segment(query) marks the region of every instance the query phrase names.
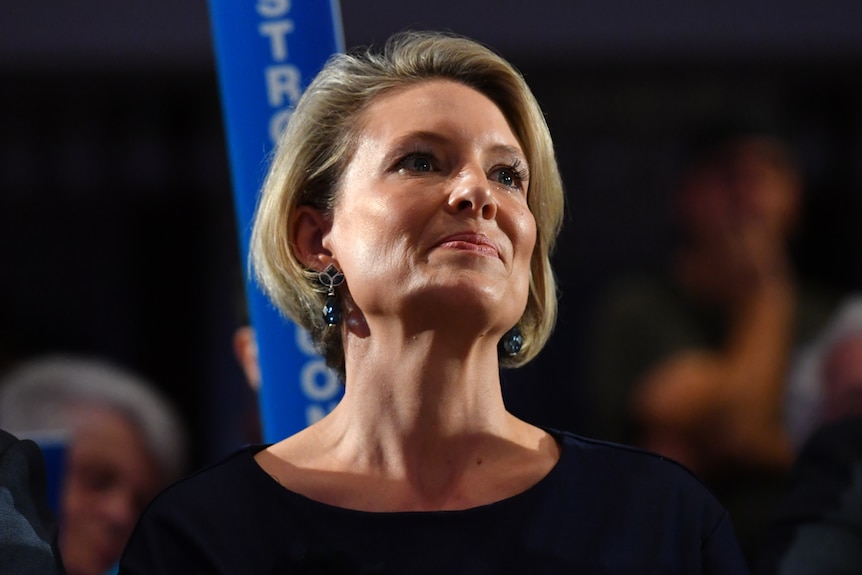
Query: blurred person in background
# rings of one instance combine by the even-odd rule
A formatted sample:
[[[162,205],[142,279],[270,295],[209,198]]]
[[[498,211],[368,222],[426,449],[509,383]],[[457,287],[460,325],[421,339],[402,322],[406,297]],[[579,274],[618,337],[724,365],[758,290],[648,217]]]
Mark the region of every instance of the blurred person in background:
[[[824,330],[798,353],[794,359],[789,376],[786,415],[787,428],[793,446],[801,446],[815,429],[828,422],[853,414],[862,414],[862,294],[856,294],[844,300]]]
[[[592,331],[591,386],[595,436],[635,444],[677,460],[705,479],[731,513],[744,549],[750,558],[778,498],[776,486],[794,459],[794,448],[783,419],[789,360],[795,348],[812,337],[827,319],[834,301],[830,294],[801,282],[792,268],[791,241],[800,219],[803,202],[803,179],[789,145],[771,133],[729,122],[706,130],[691,146],[691,159],[675,198],[675,211],[680,235],[669,267],[661,274],[629,280],[613,288],[600,304]]]
[[[788,479],[787,493],[768,531],[756,569],[758,575],[802,575],[858,573],[862,570],[862,297],[855,295],[845,301],[821,335],[801,352],[794,365],[790,380],[789,414],[788,425],[794,442],[800,446],[799,453]]]
[[[59,523],[59,549],[68,575],[102,575],[112,572],[142,509],[158,491],[185,472],[186,459],[185,430],[173,407],[143,378],[101,360],[69,356],[46,356],[24,362],[9,371],[0,381],[0,427],[24,438],[31,438],[44,446],[61,444],[60,464],[48,468],[57,486],[53,494]]]
[[[263,434],[258,395],[262,381],[262,377],[256,331],[251,322],[245,291],[240,281],[243,277],[238,273],[235,296],[235,310],[236,326],[232,335],[231,346],[234,358],[242,373],[245,393],[233,398],[240,416],[240,435],[244,444],[259,443],[263,441]]]
[[[237,270],[236,281],[234,288],[234,305],[235,327],[232,339],[232,350],[238,365],[241,369],[248,387],[256,394],[260,390],[261,380],[261,371],[259,363],[259,353],[256,332],[251,320],[246,293],[245,279],[242,270]]]
[[[241,368],[245,383],[251,392],[251,398],[243,395],[238,401],[238,405],[234,407],[240,411],[240,435],[244,444],[259,443],[264,440],[260,414],[258,393],[260,389],[262,379],[258,353],[258,348],[255,329],[247,322],[235,329],[232,340],[233,353],[239,367]]]
[[[779,507],[774,521],[766,533],[765,542],[753,571],[757,575],[821,575],[856,574],[862,572],[862,411],[823,422],[806,440],[788,477],[787,495]]]

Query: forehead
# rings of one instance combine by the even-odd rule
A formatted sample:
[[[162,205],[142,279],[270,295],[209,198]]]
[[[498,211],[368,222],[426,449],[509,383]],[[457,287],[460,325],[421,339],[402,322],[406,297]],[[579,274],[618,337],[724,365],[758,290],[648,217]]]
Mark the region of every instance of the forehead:
[[[360,114],[357,123],[361,137],[372,132],[377,136],[395,136],[402,132],[432,130],[452,131],[458,133],[473,132],[487,132],[499,139],[504,139],[520,148],[520,143],[510,126],[508,119],[494,102],[480,91],[459,82],[448,79],[429,79],[386,91],[375,97]]]

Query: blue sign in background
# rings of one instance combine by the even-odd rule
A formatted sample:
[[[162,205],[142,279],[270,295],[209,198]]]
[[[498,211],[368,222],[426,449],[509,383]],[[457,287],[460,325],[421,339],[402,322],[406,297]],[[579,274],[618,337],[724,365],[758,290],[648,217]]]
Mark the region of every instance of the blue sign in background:
[[[338,0],[208,0],[232,178],[241,252],[246,264],[251,230],[251,222],[270,153],[300,95],[331,55],[344,50]],[[250,319],[257,336],[262,380],[258,398],[265,441],[274,442],[293,434],[324,415],[337,404],[344,390],[335,375],[315,352],[305,331],[281,316],[251,279],[247,277],[246,292]]]

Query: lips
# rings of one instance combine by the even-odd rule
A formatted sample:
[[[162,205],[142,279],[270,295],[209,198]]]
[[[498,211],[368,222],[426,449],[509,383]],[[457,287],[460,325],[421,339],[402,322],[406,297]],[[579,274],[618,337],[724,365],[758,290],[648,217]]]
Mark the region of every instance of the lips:
[[[468,232],[466,233],[461,233],[446,237],[437,246],[448,248],[475,252],[480,255],[484,255],[492,257],[499,258],[499,251],[496,246],[486,235],[478,233]]]

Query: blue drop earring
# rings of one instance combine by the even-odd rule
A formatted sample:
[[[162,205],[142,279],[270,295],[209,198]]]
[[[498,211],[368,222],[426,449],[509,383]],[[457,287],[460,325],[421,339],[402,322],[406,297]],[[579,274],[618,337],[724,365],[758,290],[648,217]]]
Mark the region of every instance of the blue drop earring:
[[[327,268],[318,274],[318,281],[327,291],[327,296],[322,311],[322,315],[324,320],[329,326],[336,325],[341,322],[342,316],[342,312],[341,307],[336,297],[335,288],[344,282],[344,275],[331,263]]]
[[[523,336],[518,326],[516,325],[501,338],[499,346],[500,348],[501,354],[510,357],[514,357],[521,351],[523,344]]]

